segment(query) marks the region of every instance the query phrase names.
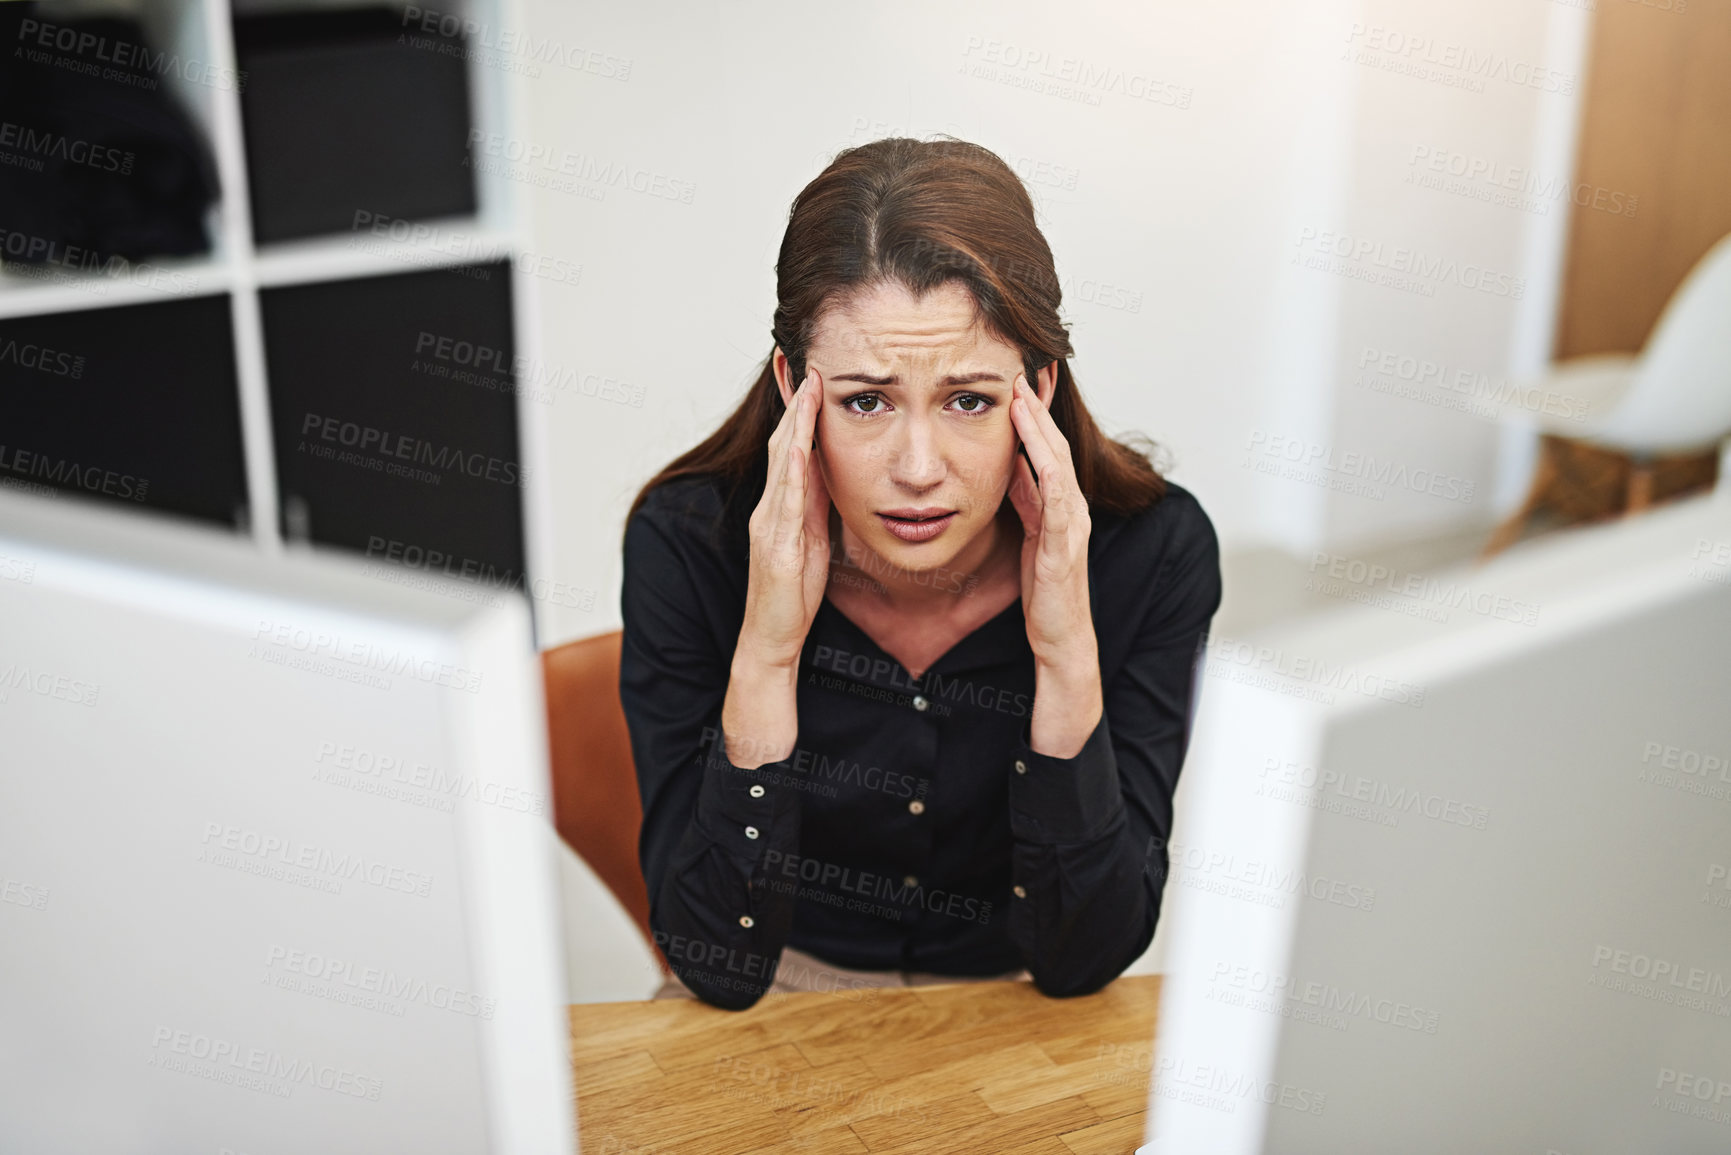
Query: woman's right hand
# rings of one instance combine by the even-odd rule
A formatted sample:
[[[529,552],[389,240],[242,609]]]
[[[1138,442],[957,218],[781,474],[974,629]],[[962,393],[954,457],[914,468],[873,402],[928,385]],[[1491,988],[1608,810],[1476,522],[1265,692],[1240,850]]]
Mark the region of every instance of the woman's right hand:
[[[816,423],[823,399],[822,379],[815,369],[809,369],[768,442],[768,469],[764,492],[749,521],[750,563],[741,648],[749,644],[754,659],[774,667],[796,667],[809,629],[827,586],[830,559],[829,520],[830,499],[813,451]]]
[[[743,769],[782,759],[791,753],[797,736],[795,697],[798,663],[812,622],[828,585],[830,557],[829,522],[830,499],[813,451],[817,418],[824,398],[821,375],[810,367],[769,440],[765,490],[749,521],[750,555],[746,605],[723,716],[730,761]]]

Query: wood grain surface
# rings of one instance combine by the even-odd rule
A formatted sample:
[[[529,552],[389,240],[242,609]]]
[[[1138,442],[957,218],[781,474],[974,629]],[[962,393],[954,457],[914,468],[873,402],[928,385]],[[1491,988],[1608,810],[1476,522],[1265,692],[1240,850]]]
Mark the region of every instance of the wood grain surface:
[[[1095,996],[1049,999],[1027,982],[991,982],[769,995],[748,1011],[728,1012],[688,999],[578,1005],[569,1008],[582,1155],[831,1155],[1127,1155],[1142,1145],[1160,977],[1121,977]]]
[[[1731,55],[1731,5],[1721,0],[1654,0],[1644,3],[1600,0],[1596,5],[1574,185],[1569,191],[1574,203],[1553,203],[1549,212],[1570,212],[1570,238],[1555,360],[1597,352],[1640,350],[1667,301],[1693,265],[1731,226],[1731,85],[1725,82],[1726,62]],[[1605,211],[1607,204],[1625,206],[1622,212]]]

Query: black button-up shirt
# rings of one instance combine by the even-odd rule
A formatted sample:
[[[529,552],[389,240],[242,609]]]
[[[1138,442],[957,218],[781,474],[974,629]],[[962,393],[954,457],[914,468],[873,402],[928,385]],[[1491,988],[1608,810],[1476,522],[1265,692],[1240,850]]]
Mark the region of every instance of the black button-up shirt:
[[[965,637],[916,679],[826,598],[817,611],[803,649],[797,690],[798,740],[788,759],[750,770],[728,763],[720,719],[747,594],[751,493],[728,502],[714,478],[680,478],[655,488],[626,526],[621,687],[644,812],[639,851],[650,898],[652,931],[675,972],[703,1000],[732,1010],[749,1006],[770,986],[785,943],[852,969],[989,975],[1027,967],[1038,989],[1054,997],[1091,993],[1109,983],[1146,950],[1154,933],[1166,871],[1173,796],[1194,712],[1198,659],[1221,594],[1217,541],[1210,521],[1190,492],[1169,481],[1163,499],[1131,517],[1092,514],[1088,579],[1105,698],[1102,720],[1075,758],[1042,756],[1027,744],[1036,673],[1020,599]]]

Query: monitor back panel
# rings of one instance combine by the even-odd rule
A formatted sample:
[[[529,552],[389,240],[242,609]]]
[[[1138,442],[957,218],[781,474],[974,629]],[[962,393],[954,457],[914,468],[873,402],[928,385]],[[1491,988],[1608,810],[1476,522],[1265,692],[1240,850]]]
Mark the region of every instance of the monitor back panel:
[[[1521,550],[1493,566],[1443,575],[1437,585],[1484,595],[1485,614],[1463,600],[1444,627],[1371,606],[1305,622],[1238,647],[1211,641],[1196,737],[1181,781],[1163,916],[1170,941],[1151,1079],[1148,1153],[1529,1152],[1533,1155],[1623,1155],[1634,1151],[1731,1151],[1731,572],[1731,503],[1703,499]],[[1527,622],[1497,616],[1503,603],[1538,608]]]
[[[0,1032],[0,1150],[39,1151],[487,1151],[515,1138],[521,1151],[568,1148],[569,1093],[560,1033],[544,769],[533,727],[540,702],[524,608],[510,600],[493,609],[399,590],[305,558],[267,568],[245,551],[174,529],[109,552],[89,533],[10,533],[0,526]]]

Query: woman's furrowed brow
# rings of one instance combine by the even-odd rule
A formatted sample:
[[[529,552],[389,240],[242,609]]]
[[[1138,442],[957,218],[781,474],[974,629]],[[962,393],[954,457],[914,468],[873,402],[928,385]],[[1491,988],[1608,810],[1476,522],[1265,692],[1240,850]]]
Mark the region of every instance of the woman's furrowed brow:
[[[1000,374],[993,372],[973,372],[969,373],[948,375],[937,382],[941,386],[955,386],[972,384],[991,381],[1002,383],[1007,379]],[[883,376],[873,375],[862,372],[843,373],[828,376],[827,381],[849,381],[871,385],[887,387],[899,384],[901,380],[896,376]]]

